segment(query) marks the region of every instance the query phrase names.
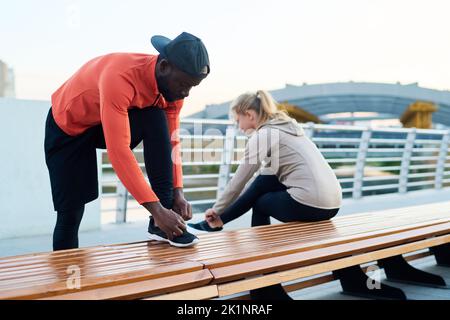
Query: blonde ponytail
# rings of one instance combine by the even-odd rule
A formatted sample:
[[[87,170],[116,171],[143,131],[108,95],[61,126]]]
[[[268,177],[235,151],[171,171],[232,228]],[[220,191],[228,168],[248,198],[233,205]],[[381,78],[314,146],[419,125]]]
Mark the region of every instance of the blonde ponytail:
[[[274,119],[278,119],[289,120],[291,119],[288,115],[284,110],[279,110],[276,102],[270,94],[269,92],[263,90],[259,90],[254,93],[245,93],[241,95],[235,100],[231,103],[230,110],[232,114],[243,114],[249,110],[253,110],[257,113],[258,117],[258,128],[263,124],[268,121]]]

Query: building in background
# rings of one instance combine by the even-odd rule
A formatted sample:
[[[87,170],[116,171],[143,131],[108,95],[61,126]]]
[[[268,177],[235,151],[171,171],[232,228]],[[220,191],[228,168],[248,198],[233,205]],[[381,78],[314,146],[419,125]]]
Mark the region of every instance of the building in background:
[[[8,67],[8,65],[4,62],[0,60],[0,97],[4,97],[13,98],[16,96],[15,93],[15,78],[14,71],[13,69]]]
[[[347,83],[305,84],[299,86],[287,84],[285,88],[270,91],[275,99],[282,105],[287,106],[289,114],[301,122],[309,122],[346,125],[369,125],[375,127],[406,127],[429,128],[441,128],[450,126],[450,91],[442,91],[419,87],[417,83],[403,85],[399,83],[394,84],[382,83],[346,82]],[[228,119],[230,101],[219,104],[209,105],[203,110],[189,116],[191,118]]]

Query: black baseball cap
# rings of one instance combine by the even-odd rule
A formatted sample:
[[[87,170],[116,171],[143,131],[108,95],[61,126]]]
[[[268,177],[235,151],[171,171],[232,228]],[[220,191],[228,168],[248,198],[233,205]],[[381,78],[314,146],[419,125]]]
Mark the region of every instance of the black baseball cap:
[[[151,38],[151,43],[160,54],[165,58],[166,58],[178,68],[182,71],[194,77],[206,77],[210,72],[210,66],[208,53],[204,44],[199,38],[186,32],[183,32],[174,39],[172,40],[166,37],[160,35],[156,35]]]

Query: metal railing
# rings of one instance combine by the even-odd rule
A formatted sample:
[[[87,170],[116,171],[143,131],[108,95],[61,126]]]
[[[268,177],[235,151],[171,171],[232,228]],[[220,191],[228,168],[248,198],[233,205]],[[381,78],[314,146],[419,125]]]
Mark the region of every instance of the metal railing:
[[[306,123],[302,125],[306,134],[318,147],[336,174],[341,184],[344,198],[351,197],[355,199],[376,194],[389,193],[405,193],[412,190],[429,189],[439,189],[450,186],[450,152],[449,147],[450,131],[394,128],[376,128]],[[212,205],[223,190],[235,170],[244,151],[247,137],[239,134],[230,121],[205,119],[181,119],[182,131],[180,135],[183,164],[184,193],[196,212],[201,211]],[[102,206],[102,212],[115,212],[115,222],[123,222],[127,221],[127,210],[140,208],[139,204],[131,197],[116,176],[107,158],[106,150],[98,151],[102,157],[101,199],[115,198],[115,205],[107,207]],[[144,173],[143,149],[138,147],[133,151]]]

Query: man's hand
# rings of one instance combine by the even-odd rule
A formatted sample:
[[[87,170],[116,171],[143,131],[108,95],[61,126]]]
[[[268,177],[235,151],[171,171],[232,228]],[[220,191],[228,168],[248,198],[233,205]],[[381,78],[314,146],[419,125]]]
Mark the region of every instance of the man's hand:
[[[173,210],[179,214],[180,214],[182,218],[186,221],[192,219],[192,207],[189,203],[184,197],[183,193],[182,188],[174,188],[174,193]]]
[[[183,235],[183,230],[186,230],[186,226],[181,216],[174,211],[165,208],[158,202],[150,202],[142,204],[152,215],[156,224],[167,236],[170,241],[175,237]]]

